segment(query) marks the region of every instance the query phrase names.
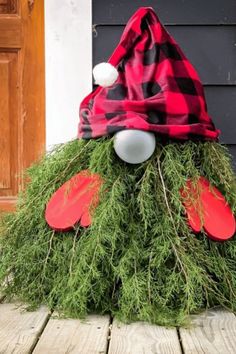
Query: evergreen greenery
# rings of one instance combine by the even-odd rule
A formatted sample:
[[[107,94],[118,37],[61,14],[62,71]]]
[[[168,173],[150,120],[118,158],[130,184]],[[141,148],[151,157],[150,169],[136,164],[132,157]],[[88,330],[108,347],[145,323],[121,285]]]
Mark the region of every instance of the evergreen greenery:
[[[96,140],[76,140],[60,146],[27,171],[26,177],[29,182],[25,191],[20,195],[17,211],[4,217],[1,225],[0,252],[0,283],[10,274],[11,280],[2,287],[7,297],[15,296],[29,303],[33,308],[43,303],[67,316],[82,318],[90,312],[111,313],[123,321],[143,320],[163,325],[180,325],[186,323],[187,315],[212,306],[221,305],[232,310],[236,310],[236,241],[232,240],[221,244],[211,241],[202,233],[195,235],[187,225],[179,191],[189,177],[196,178],[200,175],[207,177],[213,185],[217,186],[225,196],[232,208],[236,213],[236,183],[229,155],[226,148],[215,142],[158,143],[154,154],[148,161],[139,165],[129,165],[121,161],[114,152],[112,139],[103,138]],[[44,219],[45,206],[54,191],[73,175],[84,169],[88,169],[102,176],[105,182],[102,188],[99,205],[96,209],[91,227],[83,229],[78,224],[74,230],[65,233],[55,232],[49,228]]]

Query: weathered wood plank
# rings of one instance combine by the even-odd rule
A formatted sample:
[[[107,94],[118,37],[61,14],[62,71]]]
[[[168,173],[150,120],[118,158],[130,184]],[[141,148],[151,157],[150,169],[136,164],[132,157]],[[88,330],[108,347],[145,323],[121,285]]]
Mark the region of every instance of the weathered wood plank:
[[[110,320],[110,316],[89,315],[85,321],[70,319],[63,319],[51,318],[48,323],[42,335],[33,352],[33,354],[43,354],[47,353],[64,354],[68,353],[73,354],[81,353],[82,354],[106,353]]]
[[[39,308],[37,311],[31,312],[26,311],[22,308],[16,307],[18,305],[14,304],[2,303],[4,304],[0,304],[0,353],[8,354],[12,353],[17,354],[28,354],[32,349],[37,341],[38,337],[47,321],[49,316],[49,312],[47,308],[43,307]]]
[[[210,311],[198,316],[192,316],[193,320],[192,325],[194,326],[189,329],[180,328],[180,334],[184,351],[185,354],[191,354],[196,353],[201,354],[205,353],[212,354],[220,353],[225,354],[236,354],[236,318],[234,314],[229,312],[223,311]]]
[[[109,349],[109,354],[150,354],[148,353],[169,354],[171,353],[176,354],[181,353],[181,350],[176,329],[168,329],[164,327],[153,325],[143,322],[137,322],[125,325],[120,323],[115,319],[112,326],[111,335],[111,339]]]

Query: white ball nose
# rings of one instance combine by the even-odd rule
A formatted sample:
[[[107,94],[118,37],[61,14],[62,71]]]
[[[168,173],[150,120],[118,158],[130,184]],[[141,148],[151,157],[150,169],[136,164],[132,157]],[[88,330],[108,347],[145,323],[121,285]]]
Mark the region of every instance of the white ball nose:
[[[149,159],[153,153],[155,149],[156,143],[155,135],[153,133],[137,130],[129,129],[131,130],[123,130],[115,134],[114,144],[114,148],[118,156],[124,161],[131,164],[136,164],[141,163]]]

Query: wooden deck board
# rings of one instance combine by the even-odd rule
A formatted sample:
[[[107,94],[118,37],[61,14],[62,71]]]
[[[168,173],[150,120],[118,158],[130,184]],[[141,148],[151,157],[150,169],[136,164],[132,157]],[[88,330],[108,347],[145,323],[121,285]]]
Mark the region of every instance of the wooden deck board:
[[[112,327],[110,345],[108,354],[147,354],[151,353],[166,354],[180,354],[181,352],[180,344],[178,339],[177,330],[174,328],[172,329],[154,325],[152,325],[142,322],[137,322],[129,324],[121,324],[114,320]]]
[[[33,352],[33,354],[85,354],[105,354],[107,349],[109,328],[110,322],[110,317],[108,316],[89,315],[85,321],[70,319],[64,319],[50,318],[50,319],[44,331]]]
[[[28,354],[35,344],[48,319],[49,315],[49,311],[44,307],[42,307],[36,311],[32,312],[25,311],[21,306],[20,308],[15,304],[2,303],[4,304],[0,304],[0,353],[9,354]]]
[[[136,322],[129,324],[122,324],[115,318],[111,326],[110,316],[89,315],[85,320],[63,319],[51,315],[46,307],[42,307],[36,311],[32,312],[25,311],[16,304],[0,303],[0,353],[9,354],[91,354],[149,354],[153,353],[162,354],[203,354],[236,354],[236,316],[232,313],[221,310],[209,311],[197,316],[192,316],[192,327],[178,329],[182,345],[180,344],[177,329],[161,327],[143,322]]]
[[[195,353],[200,354],[215,354],[219,353],[224,354],[236,354],[236,318],[234,314],[229,312],[223,311],[209,311],[201,315],[196,316],[192,316],[192,325],[194,326],[189,329],[180,328],[180,334],[184,351],[185,354],[191,354]]]

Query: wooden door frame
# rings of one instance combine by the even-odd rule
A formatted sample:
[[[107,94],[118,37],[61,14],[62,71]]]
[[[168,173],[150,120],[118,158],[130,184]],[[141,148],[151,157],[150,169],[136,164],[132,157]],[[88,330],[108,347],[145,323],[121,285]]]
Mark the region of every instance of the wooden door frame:
[[[16,14],[4,15],[0,15],[0,50],[4,52],[12,52],[17,53],[17,58],[18,62],[17,69],[17,96],[19,104],[17,108],[19,116],[16,129],[17,133],[17,151],[14,150],[10,152],[17,154],[16,165],[18,190],[15,191],[14,196],[0,197],[0,210],[2,211],[13,209],[17,198],[17,192],[23,188],[23,171],[33,163],[38,160],[45,150],[45,70],[44,15],[44,0],[35,1],[33,0],[19,0]],[[9,41],[9,27],[15,34],[10,36],[15,40]]]

